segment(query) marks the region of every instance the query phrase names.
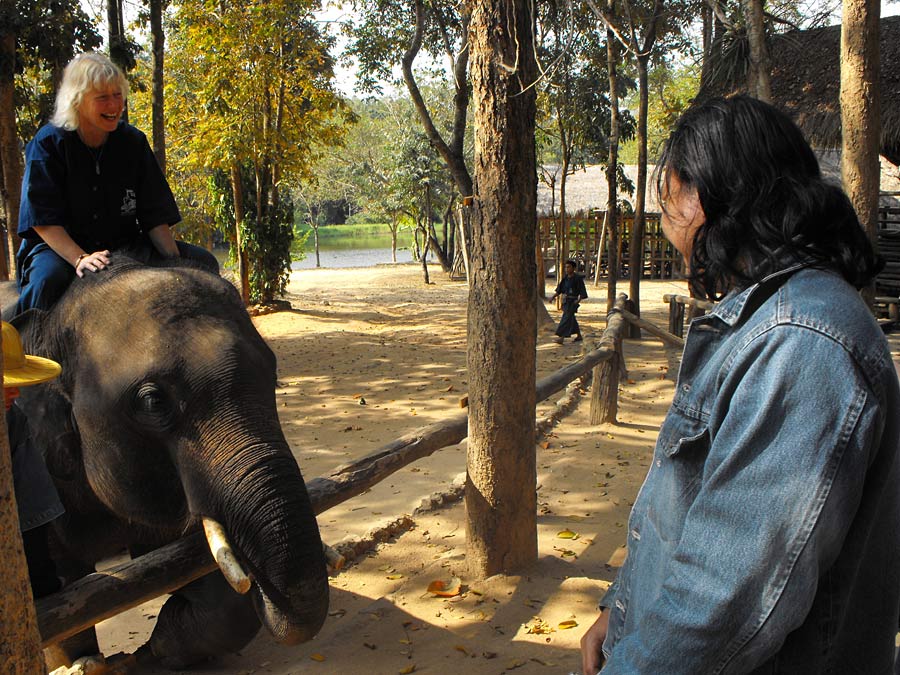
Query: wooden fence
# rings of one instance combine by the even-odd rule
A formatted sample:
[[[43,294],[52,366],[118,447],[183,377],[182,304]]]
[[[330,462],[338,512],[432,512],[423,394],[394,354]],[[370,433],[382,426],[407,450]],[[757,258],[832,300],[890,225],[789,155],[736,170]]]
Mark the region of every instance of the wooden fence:
[[[560,218],[541,218],[538,222],[538,243],[543,261],[543,268],[546,276],[555,276],[556,263],[562,246],[565,251],[565,257],[577,260],[580,270],[591,279],[595,278],[598,251],[604,243],[600,252],[600,278],[608,277],[608,238],[604,231],[605,213],[601,212],[588,218],[566,217],[567,233],[565,237],[559,237]],[[658,279],[680,278],[682,274],[682,258],[662,233],[659,214],[647,214],[643,245],[643,264],[641,272],[643,278]],[[628,255],[631,232],[633,228],[633,216],[619,216],[617,249],[619,263],[618,278],[627,278],[630,274]]]

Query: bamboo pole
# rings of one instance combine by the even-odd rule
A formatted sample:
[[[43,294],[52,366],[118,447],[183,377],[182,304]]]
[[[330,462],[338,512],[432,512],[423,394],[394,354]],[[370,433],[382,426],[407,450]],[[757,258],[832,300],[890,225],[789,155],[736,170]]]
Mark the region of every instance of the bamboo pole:
[[[604,215],[603,225],[602,223],[601,233],[598,245],[595,272],[594,286],[597,287],[600,285],[600,274],[602,259],[602,252],[606,237],[608,217],[609,211],[607,210]]]

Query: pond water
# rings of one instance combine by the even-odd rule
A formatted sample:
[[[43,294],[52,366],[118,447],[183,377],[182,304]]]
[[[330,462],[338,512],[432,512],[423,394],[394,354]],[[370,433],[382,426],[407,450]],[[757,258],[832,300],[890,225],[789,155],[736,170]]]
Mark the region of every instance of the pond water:
[[[384,236],[378,235],[354,236],[320,237],[319,256],[321,268],[341,268],[364,267],[392,263],[390,234]],[[291,270],[307,270],[316,268],[316,259],[313,239],[311,234],[305,245],[305,259],[291,263]],[[398,238],[397,263],[408,263],[413,261],[412,252],[409,246],[410,233],[403,233]],[[228,250],[217,250],[215,254],[223,266],[227,263]]]

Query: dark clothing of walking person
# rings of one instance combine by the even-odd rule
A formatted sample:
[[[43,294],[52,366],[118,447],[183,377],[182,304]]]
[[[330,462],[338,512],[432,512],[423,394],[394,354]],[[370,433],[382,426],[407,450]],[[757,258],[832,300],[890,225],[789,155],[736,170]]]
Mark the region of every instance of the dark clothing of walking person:
[[[563,314],[555,333],[558,338],[558,342],[567,337],[575,335],[575,341],[580,341],[583,337],[576,317],[576,313],[581,300],[588,297],[583,277],[575,272],[575,267],[570,263],[566,263],[566,274],[557,286],[555,292],[554,299],[559,296],[563,296]]]

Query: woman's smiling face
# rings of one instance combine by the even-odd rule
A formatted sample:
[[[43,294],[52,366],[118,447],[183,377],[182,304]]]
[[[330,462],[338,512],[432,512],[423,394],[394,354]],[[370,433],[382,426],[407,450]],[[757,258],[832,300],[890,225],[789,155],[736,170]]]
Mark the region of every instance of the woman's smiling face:
[[[123,113],[125,101],[121,90],[117,85],[112,84],[105,87],[94,88],[85,93],[78,107],[79,131],[84,141],[90,145],[98,145],[105,141],[107,135],[116,129]]]

